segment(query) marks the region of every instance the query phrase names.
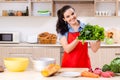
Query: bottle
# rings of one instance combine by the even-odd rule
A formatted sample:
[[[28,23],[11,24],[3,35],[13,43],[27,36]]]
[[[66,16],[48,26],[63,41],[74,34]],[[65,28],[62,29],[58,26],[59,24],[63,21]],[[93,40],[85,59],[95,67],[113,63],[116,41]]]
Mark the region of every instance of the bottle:
[[[29,10],[27,5],[26,10],[26,16],[29,16]]]
[[[17,16],[22,16],[22,11],[17,11]]]
[[[2,16],[8,16],[8,14],[7,10],[2,10]]]

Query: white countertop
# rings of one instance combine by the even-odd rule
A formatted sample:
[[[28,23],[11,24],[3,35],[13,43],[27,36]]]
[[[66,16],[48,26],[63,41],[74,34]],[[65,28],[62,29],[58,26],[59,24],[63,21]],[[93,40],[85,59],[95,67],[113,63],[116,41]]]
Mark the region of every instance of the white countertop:
[[[0,46],[4,47],[8,47],[12,46],[15,47],[13,46],[17,47],[21,46],[19,47],[33,47],[36,46],[34,47],[45,46],[51,46],[55,47],[53,46],[60,47],[62,46],[58,43],[54,44],[44,44],[32,43],[12,43],[8,44],[0,44]]]
[[[14,44],[10,43],[12,44],[0,44],[0,46],[5,47],[11,47],[9,46],[14,47],[41,47],[39,46],[47,47],[45,46],[50,47],[61,47],[63,46],[59,43],[53,44],[45,44],[31,43],[22,43]],[[116,44],[118,43],[114,44],[105,44],[103,41],[101,44],[101,47],[120,47],[120,44]],[[88,44],[88,46],[89,46],[89,45]]]
[[[115,43],[113,44],[109,44],[101,43],[101,47],[120,47],[120,44]]]
[[[33,70],[27,70],[23,72],[10,72],[6,70],[4,71],[6,72],[0,73],[0,80],[120,80],[120,76],[117,76],[109,78],[102,78],[104,77],[97,78],[93,78],[79,77],[74,78],[66,77],[61,76],[57,75],[49,77],[44,77],[39,73],[41,72],[37,72]],[[66,69],[62,69],[59,71],[76,71],[80,72],[84,70],[85,70],[87,69],[75,68],[68,68]]]

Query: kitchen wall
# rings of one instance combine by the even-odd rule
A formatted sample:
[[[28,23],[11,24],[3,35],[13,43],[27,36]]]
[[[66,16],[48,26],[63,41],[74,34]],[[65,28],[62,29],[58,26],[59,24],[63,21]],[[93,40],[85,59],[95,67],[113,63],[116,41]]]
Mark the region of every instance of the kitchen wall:
[[[20,39],[21,42],[25,42],[27,38],[27,36],[33,35],[37,36],[38,34],[43,32],[46,31],[53,33],[57,34],[56,33],[55,26],[56,25],[57,17],[1,17],[0,20],[0,31],[4,31],[6,32],[11,31],[20,32],[20,37],[21,41]],[[97,24],[102,26],[106,28],[104,29],[108,29],[113,27],[119,29],[120,29],[120,17],[79,17],[77,18],[86,23]]]

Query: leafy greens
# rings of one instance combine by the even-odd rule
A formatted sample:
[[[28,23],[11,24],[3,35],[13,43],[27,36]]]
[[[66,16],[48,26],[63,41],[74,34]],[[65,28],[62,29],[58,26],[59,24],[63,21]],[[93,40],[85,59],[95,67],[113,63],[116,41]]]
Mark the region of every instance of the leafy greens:
[[[102,68],[102,71],[111,71],[115,73],[120,73],[120,57],[117,57],[113,59],[110,63],[110,66],[109,64],[105,64]]]
[[[82,40],[83,43],[85,40],[98,40],[103,41],[105,37],[104,32],[104,28],[99,26],[100,25],[96,25],[86,24],[82,31],[81,31],[79,36],[78,37],[79,40]]]

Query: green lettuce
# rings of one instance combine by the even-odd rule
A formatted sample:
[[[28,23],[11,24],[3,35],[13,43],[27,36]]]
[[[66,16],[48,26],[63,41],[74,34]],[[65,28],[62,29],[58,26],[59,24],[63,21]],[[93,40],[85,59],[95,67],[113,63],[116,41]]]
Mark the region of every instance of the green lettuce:
[[[120,73],[120,57],[116,57],[118,58],[113,59],[110,64],[111,71],[112,71],[116,73]]]
[[[104,28],[98,25],[96,25],[86,24],[82,31],[81,31],[79,36],[78,37],[79,40],[82,40],[83,44],[85,40],[98,40],[103,41],[105,37],[104,30]]]

